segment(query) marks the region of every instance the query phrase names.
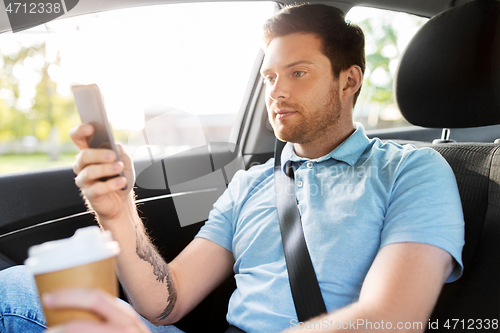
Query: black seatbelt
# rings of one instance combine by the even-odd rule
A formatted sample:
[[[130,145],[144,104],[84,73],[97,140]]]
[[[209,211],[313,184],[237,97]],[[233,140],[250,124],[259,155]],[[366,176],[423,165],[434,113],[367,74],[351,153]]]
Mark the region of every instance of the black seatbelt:
[[[291,291],[299,322],[304,322],[314,317],[327,312],[326,308],[313,267],[305,240],[300,215],[297,204],[295,192],[295,185],[292,166],[288,165],[287,176],[282,172],[281,163],[281,153],[286,143],[277,140],[275,150],[274,180],[275,184],[276,199],[280,230],[283,244],[285,259],[289,277]]]

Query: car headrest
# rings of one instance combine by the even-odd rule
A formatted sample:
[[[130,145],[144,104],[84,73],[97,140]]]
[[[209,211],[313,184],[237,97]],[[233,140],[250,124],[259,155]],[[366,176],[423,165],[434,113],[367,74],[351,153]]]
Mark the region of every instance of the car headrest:
[[[455,128],[474,127],[500,124],[500,2],[493,0],[476,0],[440,13],[429,20],[415,35],[403,53],[395,78],[394,89],[396,101],[403,116],[414,125],[436,128]]]

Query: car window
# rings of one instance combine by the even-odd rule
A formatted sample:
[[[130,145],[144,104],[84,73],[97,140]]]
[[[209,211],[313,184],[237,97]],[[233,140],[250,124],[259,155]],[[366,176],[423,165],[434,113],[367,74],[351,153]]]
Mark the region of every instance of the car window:
[[[99,13],[58,20],[18,33],[7,33],[0,35],[0,174],[73,164],[76,148],[69,139],[68,130],[80,122],[70,90],[71,83],[97,83],[101,90],[116,140],[126,145],[133,157],[139,158],[152,151],[156,154],[169,155],[214,141],[227,141],[242,103],[252,69],[259,51],[262,23],[276,11],[274,2],[196,3],[148,6]]]
[[[346,14],[346,20],[360,26],[365,34],[366,69],[361,92],[354,110],[354,119],[363,124],[366,129],[378,129],[411,126],[402,116],[394,101],[393,92],[393,81],[399,58],[406,46],[417,31],[428,19],[404,13],[365,7],[354,7]]]

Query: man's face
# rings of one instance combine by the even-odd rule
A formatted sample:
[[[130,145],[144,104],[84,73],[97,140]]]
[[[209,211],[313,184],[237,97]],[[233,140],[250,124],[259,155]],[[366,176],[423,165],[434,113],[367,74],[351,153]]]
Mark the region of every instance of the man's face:
[[[266,83],[266,102],[269,120],[277,137],[284,141],[302,144],[314,142],[329,134],[338,123],[341,114],[340,95],[338,79],[334,79],[330,61],[322,52],[322,41],[313,34],[302,34],[296,33],[272,39],[267,49],[261,71]]]

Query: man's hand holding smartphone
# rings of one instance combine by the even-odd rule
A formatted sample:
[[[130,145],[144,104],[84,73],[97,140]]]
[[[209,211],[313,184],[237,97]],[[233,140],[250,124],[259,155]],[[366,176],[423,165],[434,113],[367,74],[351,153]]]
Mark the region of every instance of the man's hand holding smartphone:
[[[130,192],[133,186],[134,176],[132,161],[129,156],[124,151],[122,146],[117,143],[117,149],[120,156],[118,158],[114,151],[110,149],[97,149],[89,148],[88,143],[88,139],[93,136],[95,130],[92,125],[83,123],[70,130],[70,136],[81,151],[77,156],[73,171],[77,174],[75,181],[77,186],[81,189],[82,193],[87,199],[93,210],[102,218],[108,220],[118,219],[121,213],[123,213],[127,206],[133,206],[133,199]],[[106,177],[108,180],[101,180]],[[123,172],[123,176],[119,175]]]
[[[134,174],[132,161],[120,145],[115,145],[112,132],[108,120],[100,90],[96,84],[88,85],[75,85],[71,87],[82,124],[70,130],[70,136],[80,150],[73,170],[77,175],[75,181],[90,205],[99,216],[99,221],[119,219],[120,214],[128,211],[124,208],[134,206],[130,190],[134,181]]]

